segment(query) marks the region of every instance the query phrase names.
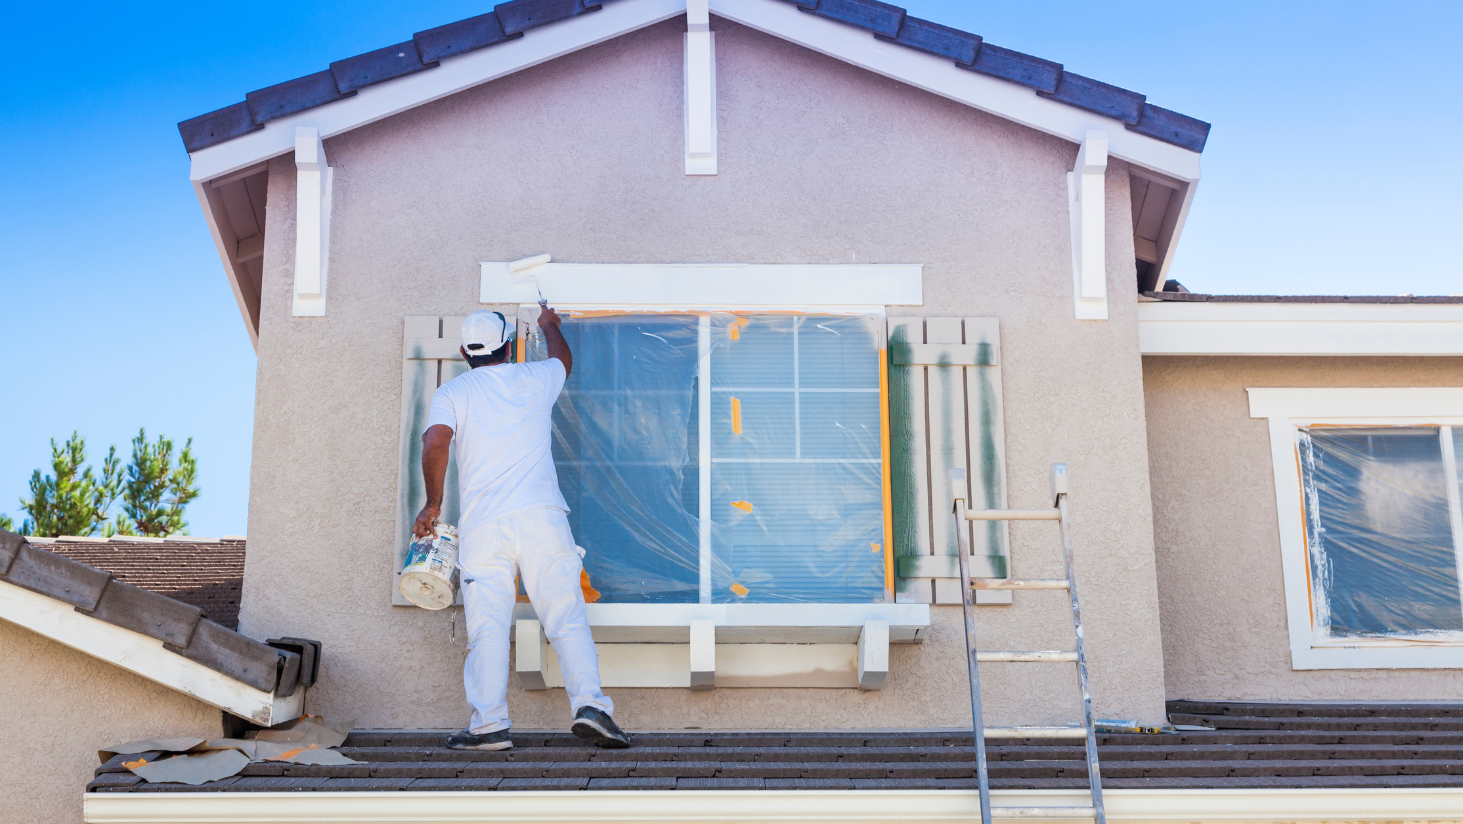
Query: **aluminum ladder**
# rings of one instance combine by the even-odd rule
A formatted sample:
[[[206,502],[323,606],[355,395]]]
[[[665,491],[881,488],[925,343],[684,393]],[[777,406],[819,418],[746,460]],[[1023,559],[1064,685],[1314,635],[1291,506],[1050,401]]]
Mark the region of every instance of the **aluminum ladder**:
[[[992,818],[1093,817],[1098,824],[1105,822],[1094,721],[1086,665],[1084,636],[1075,576],[1067,494],[1066,464],[1053,463],[1050,475],[1053,506],[1048,509],[1022,510],[968,510],[965,495],[966,482],[964,469],[949,470],[957,532],[975,749],[982,824],[991,824]],[[1084,738],[1091,799],[1091,807],[991,807],[985,738]],[[1076,663],[1083,706],[1083,726],[984,728],[978,664],[983,663]],[[977,651],[972,589],[995,590],[1066,590],[1069,594],[1075,637],[1074,651]],[[1036,520],[1059,521],[1065,560],[1066,579],[983,579],[973,582],[970,575],[970,546],[967,521],[1032,521]]]

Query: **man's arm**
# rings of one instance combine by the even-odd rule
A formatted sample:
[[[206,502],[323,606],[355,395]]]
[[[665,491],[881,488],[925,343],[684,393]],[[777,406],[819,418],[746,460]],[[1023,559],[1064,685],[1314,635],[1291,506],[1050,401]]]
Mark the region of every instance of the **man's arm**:
[[[561,319],[553,309],[541,303],[541,311],[537,322],[543,333],[546,343],[548,358],[558,358],[562,363],[567,377],[572,368],[572,353],[560,329]]]
[[[417,517],[413,529],[413,534],[418,537],[428,537],[434,534],[433,521],[440,516],[444,483],[453,431],[449,426],[439,424],[429,427],[423,434],[422,469],[427,497],[427,501]]]

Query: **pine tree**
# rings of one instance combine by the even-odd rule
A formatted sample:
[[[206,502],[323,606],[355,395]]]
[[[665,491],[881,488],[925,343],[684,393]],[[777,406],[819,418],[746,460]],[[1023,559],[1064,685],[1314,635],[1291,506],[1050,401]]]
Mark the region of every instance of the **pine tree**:
[[[110,448],[102,468],[102,477],[98,481],[91,466],[83,467],[86,462],[84,441],[75,430],[65,444],[58,446],[55,439],[51,439],[53,475],[42,476],[40,470],[34,470],[29,484],[31,496],[29,500],[22,499],[21,505],[28,515],[22,526],[22,534],[52,536],[70,535],[87,536],[107,527],[107,512],[119,492],[121,477],[115,447]]]
[[[186,534],[187,525],[183,518],[184,507],[201,493],[196,481],[196,461],[191,452],[191,438],[187,440],[174,465],[172,440],[160,435],[155,443],[148,443],[144,429],[139,429],[139,435],[132,440],[132,455],[122,490],[123,510],[109,526],[109,533],[163,537],[171,534]]]
[[[14,532],[14,523],[10,517],[0,512],[0,530],[10,531]]]

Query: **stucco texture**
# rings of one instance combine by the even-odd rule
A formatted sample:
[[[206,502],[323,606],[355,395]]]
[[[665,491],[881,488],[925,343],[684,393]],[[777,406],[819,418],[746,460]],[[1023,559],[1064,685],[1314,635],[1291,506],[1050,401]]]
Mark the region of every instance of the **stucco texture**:
[[[301,635],[324,641],[323,679],[311,692],[312,708],[375,727],[451,727],[467,719],[461,684],[462,636],[449,645],[449,615],[388,606],[396,499],[403,316],[464,315],[477,309],[478,260],[511,260],[546,251],[573,262],[924,263],[924,307],[890,307],[891,314],[1001,319],[1008,483],[1013,507],[1047,506],[1047,465],[1068,461],[1096,705],[1102,715],[1161,721],[1163,688],[1136,314],[1126,166],[1114,160],[1107,178],[1110,321],[1074,321],[1066,180],[1078,147],[716,18],[719,171],[713,178],[683,175],[683,19],[675,19],[326,140],[335,174],[328,312],[324,318],[290,317],[295,181],[288,157],[271,165],[243,630],[252,636]],[[611,689],[620,722],[630,728],[923,727],[967,724],[969,715],[958,609],[938,607],[927,643],[894,649],[884,691]],[[1074,721],[1081,716],[1069,668],[987,667],[988,722]],[[980,632],[987,648],[1071,648],[1070,614],[1058,593],[1017,593],[1015,606],[980,609]],[[1060,574],[1060,544],[1051,525],[1013,526],[1013,567],[1019,576]],[[564,727],[570,721],[563,692],[529,693],[513,689],[508,700],[519,725]]]
[[[1166,682],[1169,697],[1226,700],[1418,700],[1463,698],[1463,672],[1456,670],[1291,670],[1274,480],[1267,420],[1249,417],[1248,387],[1400,387],[1463,386],[1463,358],[1193,358],[1151,357],[1143,359]]]
[[[222,712],[199,701],[74,650],[14,624],[0,621],[0,660],[6,663],[0,694],[0,751],[5,755],[5,778],[0,783],[0,819],[9,824],[81,824],[84,789],[97,765],[97,750],[108,745],[145,738],[181,736],[217,737],[222,734]]]

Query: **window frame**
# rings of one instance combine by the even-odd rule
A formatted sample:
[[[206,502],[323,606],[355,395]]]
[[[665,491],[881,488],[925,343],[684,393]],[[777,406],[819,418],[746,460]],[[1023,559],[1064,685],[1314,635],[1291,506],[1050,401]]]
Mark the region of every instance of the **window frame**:
[[[1382,639],[1370,644],[1317,644],[1313,624],[1308,548],[1297,434],[1301,428],[1316,425],[1395,427],[1463,427],[1463,388],[1247,388],[1251,418],[1267,418],[1277,514],[1292,670],[1347,669],[1463,669],[1463,641],[1448,643]],[[1456,483],[1447,490],[1456,551],[1463,564],[1463,508]],[[1444,462],[1451,478],[1458,478],[1454,455],[1444,450]]]
[[[671,314],[692,315],[698,317],[699,355],[697,369],[698,431],[699,513],[711,511],[712,439],[710,435],[714,393],[731,391],[712,387],[711,366],[713,345],[711,325],[712,314],[756,315],[769,313],[803,316],[819,315],[887,317],[883,307],[799,307],[795,309],[770,309],[753,306],[734,308],[632,308],[574,305],[555,308],[571,317],[575,313],[630,315],[643,314]],[[881,539],[884,562],[883,602],[814,602],[781,605],[794,607],[845,606],[877,606],[894,604],[894,585],[891,446],[890,437],[887,334],[876,336],[878,342],[879,382],[878,392],[881,439]],[[714,550],[711,525],[703,519],[699,528],[698,605],[705,606],[757,607],[767,604],[718,604],[713,600],[712,575]],[[516,347],[516,361],[524,362],[527,355],[527,336],[535,327],[537,305],[523,304],[518,307],[519,340],[524,343]],[[641,607],[685,607],[691,604],[648,604]]]

